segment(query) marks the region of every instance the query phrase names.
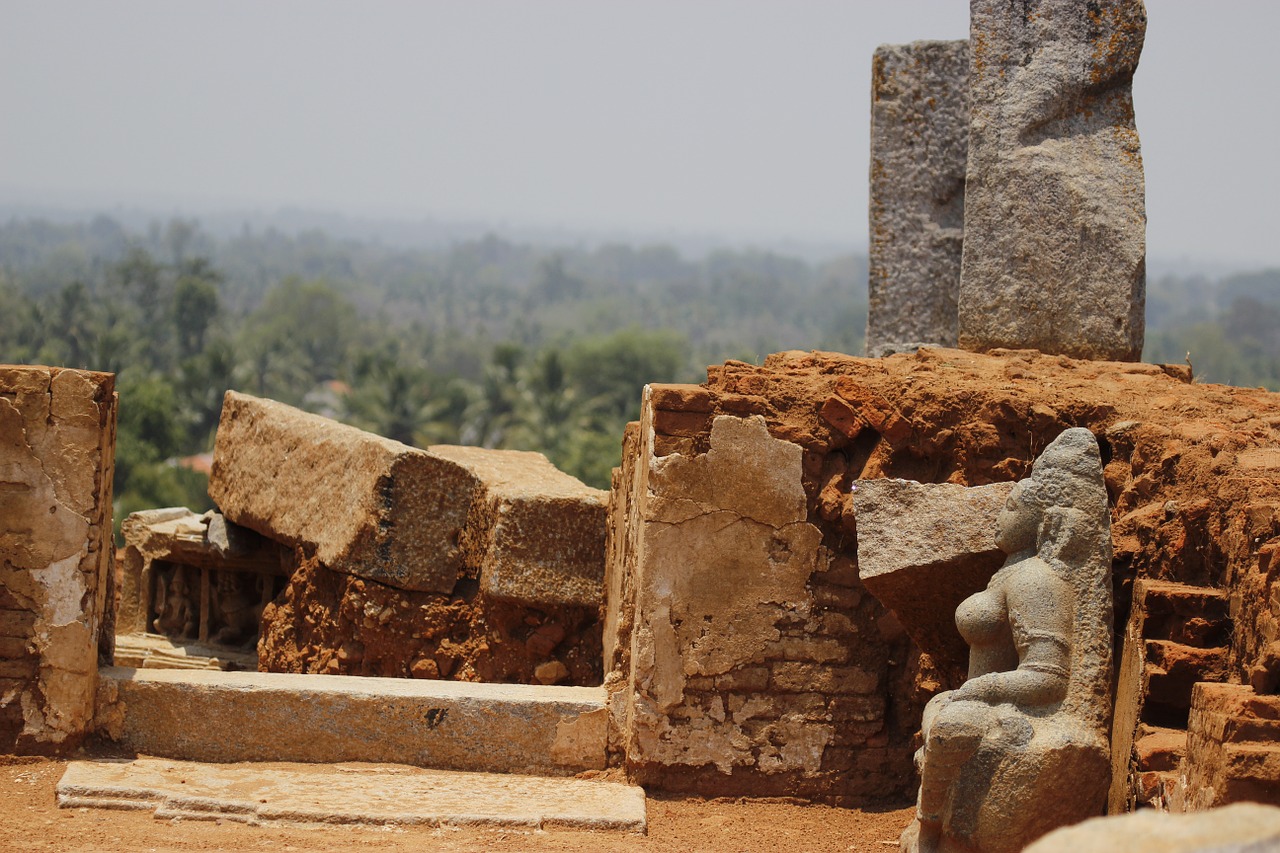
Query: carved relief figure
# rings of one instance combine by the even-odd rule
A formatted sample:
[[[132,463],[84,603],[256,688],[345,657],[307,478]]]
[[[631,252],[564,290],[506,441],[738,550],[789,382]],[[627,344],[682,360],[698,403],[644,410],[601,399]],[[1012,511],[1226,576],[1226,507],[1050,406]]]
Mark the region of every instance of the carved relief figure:
[[[1046,449],[1033,466],[1031,477],[1015,486],[997,520],[997,544],[1009,557],[984,590],[966,599],[956,611],[956,625],[970,646],[969,678],[959,689],[937,695],[926,707],[922,723],[925,744],[916,757],[921,776],[917,818],[903,835],[901,849],[910,853],[1000,853],[1016,851],[1049,830],[1101,813],[1109,781],[1107,727],[1110,710],[1111,600],[1109,516],[1098,444],[1088,429],[1068,429]]]
[[[220,571],[215,574],[214,603],[221,626],[212,637],[213,643],[237,646],[247,643],[256,643],[260,610],[254,607],[255,597],[251,594],[256,579],[244,573],[228,571]]]
[[[186,579],[186,566],[177,564],[167,579],[162,572],[157,572],[157,582],[155,602],[156,617],[153,622],[153,628],[158,633],[183,639],[196,637],[198,623],[198,608],[193,600],[194,592]]]

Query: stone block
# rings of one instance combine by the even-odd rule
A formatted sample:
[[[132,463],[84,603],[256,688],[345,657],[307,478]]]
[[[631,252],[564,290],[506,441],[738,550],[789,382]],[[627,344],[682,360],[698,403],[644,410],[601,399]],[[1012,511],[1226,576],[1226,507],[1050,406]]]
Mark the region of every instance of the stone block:
[[[482,487],[479,480],[466,469],[441,457],[269,400],[228,391],[217,432],[209,495],[229,520],[289,546],[302,548],[332,569],[410,590],[449,593],[465,570],[459,543],[474,494]]]
[[[957,339],[957,299],[960,285],[969,111],[968,84],[969,48],[968,41],[924,41],[903,45],[882,45],[874,53],[872,69],[869,279],[869,298],[866,346],[871,357],[911,350],[923,344],[955,346]]]
[[[598,604],[602,597],[606,495],[555,469],[540,453],[445,446],[421,450],[271,401],[228,391],[219,428],[209,492],[228,520],[312,555],[330,569],[413,591],[449,593],[461,576],[479,577],[482,587],[495,597],[544,604]]]
[[[158,757],[221,763],[260,761],[337,762],[348,761],[393,762],[440,769],[566,775],[604,767],[608,719],[602,688],[485,684],[425,680],[256,673],[103,668],[104,682],[97,723],[104,735],[126,748]]]
[[[1138,361],[1143,347],[1145,294],[1145,210],[1142,162],[1130,86],[1144,40],[1147,16],[1141,0],[1083,3],[1073,0],[1033,0],[1019,4],[998,0],[971,0],[970,79],[971,110],[964,212],[964,247],[959,299],[959,344],[964,349],[1026,348],[1087,359]]]
[[[371,826],[394,830],[406,826],[519,828],[524,831],[570,827],[595,831],[645,832],[644,789],[620,782],[433,770],[393,764],[354,763],[324,764],[218,765],[150,758],[71,762],[56,789],[60,808],[152,809],[157,820],[233,820],[257,826],[302,826],[332,831],[333,826]]]
[[[603,601],[605,530],[609,493],[589,487],[554,467],[541,453],[441,445],[429,447],[430,454],[456,464],[482,485],[475,496],[459,543],[468,571],[478,572],[482,592],[496,598],[536,605],[599,606]]]
[[[111,642],[107,596],[112,565],[111,519],[116,403],[112,374],[38,366],[0,366],[0,510],[0,611],[5,641],[0,653],[0,677],[14,680],[0,695],[0,752],[63,753],[75,747],[86,733],[92,717],[99,653],[109,654]]]
[[[1172,814],[1160,811],[1145,810],[1121,816],[1095,818],[1050,833],[1026,848],[1025,853],[1079,853],[1083,851],[1125,851],[1129,853],[1204,853],[1208,851],[1251,853],[1280,849],[1280,808],[1252,803],[1234,805],[1197,814]]]
[[[951,484],[925,484],[906,480],[882,479],[857,481],[853,494],[857,523],[859,577],[866,588],[896,614],[909,635],[939,666],[964,670],[969,650],[955,627],[955,609],[967,597],[983,589],[1006,557],[995,543],[995,519],[1015,484],[1001,483],[969,488]]]

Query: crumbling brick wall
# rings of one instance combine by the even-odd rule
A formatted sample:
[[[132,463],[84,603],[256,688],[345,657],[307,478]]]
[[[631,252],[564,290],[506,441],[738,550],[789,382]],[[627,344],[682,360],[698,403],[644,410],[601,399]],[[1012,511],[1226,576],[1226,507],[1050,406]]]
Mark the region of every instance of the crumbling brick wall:
[[[1027,351],[1000,351],[987,355],[928,348],[917,354],[870,360],[829,353],[779,353],[759,367],[735,361],[710,368],[704,386],[652,386],[640,424],[629,430],[611,506],[605,651],[618,750],[635,776],[658,787],[708,794],[790,794],[847,802],[909,795],[915,785],[910,760],[922,705],[934,691],[955,685],[913,646],[890,615],[857,580],[856,520],[849,491],[854,480],[891,477],[975,486],[1025,477],[1037,453],[1067,426],[1087,426],[1101,441],[1112,508],[1117,637],[1122,636],[1135,576],[1226,588],[1239,599],[1238,613],[1273,613],[1276,584],[1266,557],[1280,541],[1280,451],[1280,396],[1259,390],[1191,384],[1189,370],[1176,366],[1081,361]],[[716,644],[672,621],[673,582],[715,582],[695,565],[698,555],[655,551],[650,540],[660,524],[689,524],[670,510],[687,498],[690,520],[713,511],[717,495],[681,493],[664,470],[698,460],[710,471],[732,470],[732,461],[710,466],[716,427],[725,417],[740,424],[760,417],[770,439],[797,447],[800,462],[790,474],[803,490],[803,522],[818,534],[780,563],[765,548],[741,557],[765,578],[793,586],[801,563],[808,569],[800,587],[763,599],[754,624],[767,641]],[[1228,678],[1241,681],[1266,668],[1269,622],[1259,616],[1257,633],[1237,634],[1227,665]],[[649,674],[661,653],[680,662],[679,690]],[[747,622],[726,623],[711,616],[714,627],[739,637]],[[653,726],[659,708],[668,722]]]
[[[112,562],[111,505],[116,403],[113,375],[39,366],[0,366],[0,691],[0,746],[5,752],[62,753],[79,743],[92,719],[100,642],[109,654],[111,629],[106,626]]]

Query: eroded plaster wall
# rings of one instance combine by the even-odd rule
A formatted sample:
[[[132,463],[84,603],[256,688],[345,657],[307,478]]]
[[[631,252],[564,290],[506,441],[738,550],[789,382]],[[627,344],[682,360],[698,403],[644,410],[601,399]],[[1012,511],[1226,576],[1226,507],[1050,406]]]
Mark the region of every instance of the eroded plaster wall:
[[[883,761],[887,644],[878,639],[857,644],[854,635],[877,635],[878,604],[854,589],[856,578],[847,559],[833,559],[821,529],[811,523],[803,476],[804,454],[799,444],[773,437],[762,415],[700,413],[697,389],[654,386],[647,390],[641,423],[627,435],[626,465],[618,472],[611,543],[607,657],[620,748],[631,774],[645,783],[672,790],[864,800],[895,785]]]
[[[0,371],[0,745],[8,752],[50,753],[64,751],[79,743],[92,717],[99,651],[110,585],[109,572],[112,563],[111,506],[116,404],[112,374],[36,366],[1,366]]]

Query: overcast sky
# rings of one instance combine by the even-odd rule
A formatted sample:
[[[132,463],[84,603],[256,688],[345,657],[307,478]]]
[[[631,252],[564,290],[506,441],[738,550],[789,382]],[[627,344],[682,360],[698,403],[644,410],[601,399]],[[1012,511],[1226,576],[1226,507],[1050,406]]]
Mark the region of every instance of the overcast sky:
[[[0,191],[22,201],[150,203],[190,213],[215,207],[306,207],[363,216],[436,216],[654,234],[682,231],[769,242],[785,239],[866,246],[870,54],[878,43],[968,36],[965,0],[775,0],[501,0],[221,2],[0,1]],[[1278,123],[1280,1],[1148,0],[1150,24],[1134,91],[1146,166],[1150,253],[1154,259],[1188,258],[1280,266]]]

